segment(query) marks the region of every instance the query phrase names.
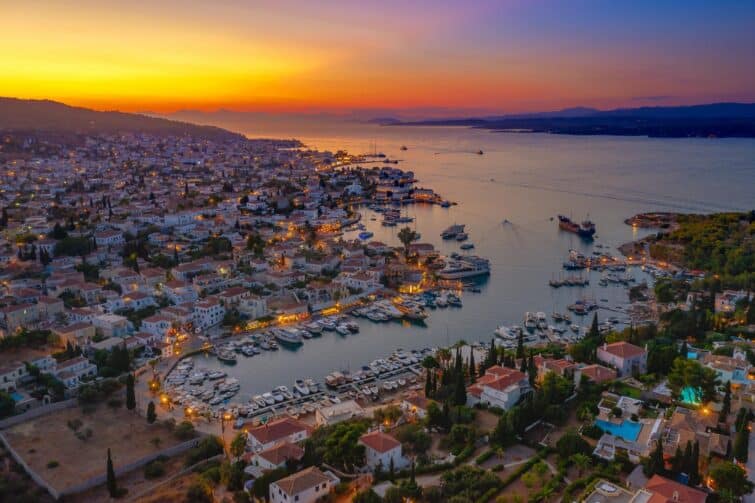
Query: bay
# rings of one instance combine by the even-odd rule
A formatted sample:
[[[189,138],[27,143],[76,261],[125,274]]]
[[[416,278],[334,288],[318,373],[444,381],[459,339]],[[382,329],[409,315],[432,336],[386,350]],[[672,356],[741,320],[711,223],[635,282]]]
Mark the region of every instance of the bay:
[[[459,205],[448,208],[416,204],[405,209],[416,221],[410,225],[444,254],[459,250],[459,243],[441,240],[440,231],[454,223],[465,223],[476,253],[491,260],[491,276],[481,284],[481,293],[464,292],[463,307],[432,310],[425,326],[396,322],[378,324],[359,319],[360,333],[346,336],[326,331],[321,338],[309,340],[296,350],[271,351],[248,359],[240,355],[237,366],[228,367],[209,356],[196,356],[198,366],[223,369],[243,383],[236,402],[280,385],[291,385],[296,378],[312,377],[319,380],[335,369],[357,369],[375,359],[389,354],[397,348],[409,349],[447,345],[459,341],[489,341],[497,325],[521,324],[525,311],[565,312],[565,306],[584,296],[598,300],[602,306],[625,306],[628,298],[624,287],[598,287],[598,274],[593,272],[590,287],[551,289],[547,281],[559,273],[569,249],[577,249],[588,255],[599,242],[614,252],[616,247],[643,234],[622,222],[635,213],[649,211],[710,212],[752,209],[755,191],[755,139],[654,139],[650,138],[503,133],[464,128],[384,126],[324,120],[318,123],[288,124],[273,127],[250,124],[240,130],[250,137],[296,137],[312,148],[335,151],[341,149],[356,153],[379,151],[400,162],[399,168],[414,171],[421,187],[429,187]],[[559,231],[553,217],[561,213],[580,220],[587,216],[597,224],[597,238],[591,246],[573,235]],[[383,227],[365,210],[363,221],[376,240],[398,246],[398,228]],[[573,321],[588,326],[591,316]],[[617,313],[601,310],[600,320]]]

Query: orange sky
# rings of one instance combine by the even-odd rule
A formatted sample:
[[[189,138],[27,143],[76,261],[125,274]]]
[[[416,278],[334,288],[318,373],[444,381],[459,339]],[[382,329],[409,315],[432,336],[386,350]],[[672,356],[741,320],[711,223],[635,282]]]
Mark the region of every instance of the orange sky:
[[[0,55],[0,95],[27,98],[48,98],[93,108],[167,112],[185,108],[281,111],[341,111],[364,108],[405,109],[424,107],[518,111],[585,105],[603,107],[755,99],[755,72],[748,52],[754,46],[752,5],[684,2],[684,9],[660,8],[648,1],[623,2],[514,0],[378,2],[216,0],[212,2],[165,0],[161,2],[101,0],[57,1],[4,2],[0,23],[5,47]]]

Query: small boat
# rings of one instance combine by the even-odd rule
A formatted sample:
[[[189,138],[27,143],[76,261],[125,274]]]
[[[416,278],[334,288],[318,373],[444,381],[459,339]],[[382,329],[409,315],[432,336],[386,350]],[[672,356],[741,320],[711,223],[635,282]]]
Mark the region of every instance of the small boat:
[[[456,240],[459,241],[464,241],[468,239],[468,234],[465,232],[459,232],[455,237]]]
[[[321,334],[323,329],[322,325],[318,324],[320,323],[312,322],[314,323],[309,323],[304,325],[304,328],[312,334],[312,335],[316,336]]]
[[[222,350],[217,351],[217,356],[218,360],[225,363],[234,364],[238,361],[235,353],[228,351]]]
[[[358,333],[359,331],[359,326],[356,322],[350,321],[343,324],[353,333]]]
[[[475,153],[478,155],[482,155],[484,154],[483,150],[479,149],[481,150],[479,150]]]
[[[400,148],[401,151],[405,151],[409,149],[404,145],[403,144]]]
[[[363,231],[358,234],[359,239],[364,240],[366,240],[371,238],[375,235],[372,232],[368,231]]]
[[[349,335],[351,332],[348,327],[344,324],[341,324],[337,325],[336,330],[339,334],[344,335]]]
[[[294,390],[298,392],[300,395],[305,396],[310,394],[310,390],[309,388],[302,379],[297,379],[295,382],[294,386]]]
[[[336,328],[336,324],[333,320],[324,319],[319,322],[323,329],[323,330],[330,331],[334,331]]]
[[[471,243],[465,243],[460,246],[460,249],[465,250],[474,249],[475,245]],[[458,240],[458,237],[457,238]]]

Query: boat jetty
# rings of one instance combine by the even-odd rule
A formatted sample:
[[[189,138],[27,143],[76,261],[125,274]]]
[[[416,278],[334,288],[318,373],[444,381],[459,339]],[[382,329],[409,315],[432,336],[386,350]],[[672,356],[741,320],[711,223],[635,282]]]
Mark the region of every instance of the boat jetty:
[[[254,395],[243,401],[232,401],[241,388],[239,381],[223,371],[196,368],[193,360],[189,358],[182,360],[166,378],[164,389],[165,400],[173,406],[181,406],[187,415],[200,417],[205,416],[217,418],[230,414],[234,419],[245,418],[264,420],[270,417],[283,414],[298,417],[315,412],[318,408],[327,407],[345,400],[378,401],[383,396],[407,387],[416,387],[418,380],[422,375],[421,362],[425,356],[433,355],[436,350],[426,348],[419,350],[398,349],[386,357],[377,359],[353,372],[346,369],[331,372],[320,381],[310,378],[298,378],[290,385],[279,385],[269,391]]]

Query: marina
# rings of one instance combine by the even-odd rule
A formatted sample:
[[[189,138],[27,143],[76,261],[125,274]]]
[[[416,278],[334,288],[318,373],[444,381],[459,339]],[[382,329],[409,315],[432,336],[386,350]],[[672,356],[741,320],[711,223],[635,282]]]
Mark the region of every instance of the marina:
[[[258,354],[250,358],[237,353],[234,366],[221,362],[211,353],[192,356],[196,366],[229,373],[242,385],[232,401],[241,403],[283,384],[292,388],[292,380],[326,376],[330,372],[357,369],[393,348],[416,349],[451,345],[461,338],[470,342],[504,341],[493,333],[499,327],[522,325],[525,312],[546,312],[548,329],[527,333],[527,344],[547,343],[549,337],[576,338],[589,327],[592,313],[597,311],[600,324],[620,328],[631,319],[627,287],[645,282],[652,288],[654,278],[673,274],[664,268],[633,262],[617,252],[618,247],[653,231],[625,224],[624,220],[651,204],[667,208],[703,211],[709,184],[685,188],[685,193],[675,192],[674,184],[665,184],[663,196],[649,194],[644,185],[656,174],[636,164],[634,170],[644,181],[633,188],[636,198],[618,198],[592,180],[608,183],[623,172],[604,157],[588,158],[581,156],[580,138],[548,137],[540,139],[562,150],[558,159],[536,155],[537,176],[518,173],[508,156],[523,163],[533,149],[527,136],[497,136],[475,130],[403,128],[366,128],[367,134],[357,129],[353,135],[318,137],[303,132],[298,134],[306,143],[319,148],[346,149],[358,152],[367,144],[366,138],[380,137],[381,149],[393,154],[404,143],[411,147],[402,153],[402,168],[411,170],[447,200],[461,203],[416,204],[401,208],[400,214],[415,218],[409,225],[424,236],[419,242],[431,242],[439,254],[453,260],[464,243],[474,243],[476,254],[489,260],[490,274],[449,281],[425,306],[423,321],[389,317],[378,308],[348,313],[352,322],[359,326],[359,332],[342,335],[328,321],[319,334],[296,345],[278,344],[278,351],[264,349],[277,339],[261,340]],[[362,227],[344,231],[343,239],[358,240],[360,231],[373,233],[367,240],[400,247],[398,233],[403,225],[383,226],[382,206],[358,206]],[[601,234],[589,242],[572,233],[560,231],[553,221],[564,210],[576,215],[590,214]],[[649,139],[593,138],[606,149],[643,148],[659,159],[674,162],[675,152],[662,151]],[[482,144],[486,155],[478,158],[460,154],[436,156],[434,152],[456,148],[457,143]],[[561,276],[582,276],[589,286],[552,288],[548,282]],[[469,240],[442,239],[441,233],[450,227],[463,224]],[[554,192],[542,181],[558,175],[567,191]],[[440,295],[443,288],[457,296],[463,307],[450,307],[448,295]],[[464,177],[446,177],[438,166],[465,173]],[[582,167],[566,174],[559,168],[565,163]],[[735,192],[731,199],[745,205],[749,197]],[[628,284],[612,281],[628,275],[636,280]],[[531,204],[540,198],[553,204]],[[686,191],[694,192],[695,204]],[[700,148],[697,140],[689,148]]]

